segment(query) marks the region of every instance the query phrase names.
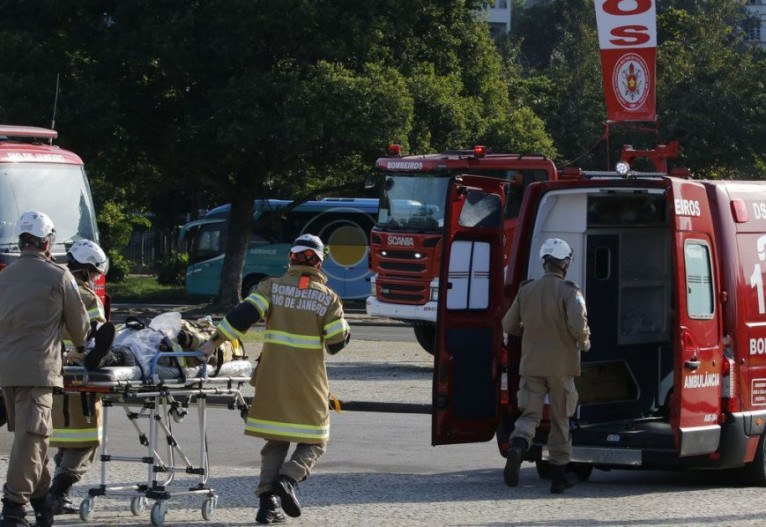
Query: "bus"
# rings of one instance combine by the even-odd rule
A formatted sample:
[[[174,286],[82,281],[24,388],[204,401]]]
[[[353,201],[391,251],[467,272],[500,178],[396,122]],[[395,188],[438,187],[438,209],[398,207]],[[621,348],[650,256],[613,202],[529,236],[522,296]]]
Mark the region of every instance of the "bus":
[[[328,247],[328,254],[321,269],[328,278],[328,285],[344,300],[363,300],[369,293],[370,270],[368,263],[369,235],[378,215],[378,199],[362,198],[325,198],[317,201],[308,201],[291,208],[292,200],[268,199],[255,201],[253,218],[258,221],[245,254],[241,294],[244,298],[263,278],[285,274],[288,264],[287,255],[293,241],[301,234],[310,233],[319,236]],[[188,223],[180,229],[181,247],[185,247],[189,256],[185,284],[188,295],[213,296],[218,295],[228,230],[230,205],[226,204],[210,210],[203,218]]]

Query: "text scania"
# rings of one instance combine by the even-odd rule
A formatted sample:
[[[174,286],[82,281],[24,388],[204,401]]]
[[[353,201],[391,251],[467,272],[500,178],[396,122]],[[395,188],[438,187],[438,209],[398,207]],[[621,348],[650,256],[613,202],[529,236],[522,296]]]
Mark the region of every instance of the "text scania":
[[[423,162],[405,161],[391,161],[387,163],[387,168],[393,170],[397,169],[402,170],[423,170]]]
[[[388,245],[395,246],[403,246],[414,247],[414,240],[412,237],[404,236],[392,236],[387,236]]]
[[[676,199],[674,200],[675,210],[675,214],[681,216],[701,216],[701,209],[699,201],[694,200]]]

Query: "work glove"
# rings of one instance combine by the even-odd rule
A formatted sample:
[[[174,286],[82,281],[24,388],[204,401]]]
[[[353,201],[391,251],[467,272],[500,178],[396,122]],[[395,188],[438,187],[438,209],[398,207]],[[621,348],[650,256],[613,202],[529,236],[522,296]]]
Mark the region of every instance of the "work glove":
[[[203,359],[206,363],[213,354],[214,354],[217,347],[213,341],[208,340],[201,345],[196,351],[204,353]]]

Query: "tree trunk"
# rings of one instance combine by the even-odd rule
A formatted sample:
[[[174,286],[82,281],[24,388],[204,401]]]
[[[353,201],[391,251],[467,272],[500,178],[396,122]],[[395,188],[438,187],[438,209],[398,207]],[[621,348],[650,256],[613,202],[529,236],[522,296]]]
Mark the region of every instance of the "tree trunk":
[[[231,204],[230,219],[218,298],[218,306],[228,311],[241,301],[241,290],[242,274],[247,247],[251,236],[253,221],[253,205],[254,197],[244,189]]]

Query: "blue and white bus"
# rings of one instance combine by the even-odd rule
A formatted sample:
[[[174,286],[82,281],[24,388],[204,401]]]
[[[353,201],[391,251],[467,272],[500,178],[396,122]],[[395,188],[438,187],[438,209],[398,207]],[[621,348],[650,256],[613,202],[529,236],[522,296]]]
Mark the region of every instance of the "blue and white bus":
[[[360,198],[326,198],[318,201],[307,201],[289,210],[290,200],[259,200],[254,203],[254,218],[258,223],[247,249],[243,270],[242,291],[243,297],[265,277],[283,275],[288,265],[288,252],[294,239],[305,232],[318,235],[328,247],[328,254],[321,269],[328,276],[328,284],[343,300],[362,300],[370,294],[370,271],[368,263],[369,233],[378,215],[378,199]],[[186,292],[193,295],[213,296],[218,294],[228,231],[230,204],[213,208],[201,219],[188,223],[181,228],[181,240],[190,256],[186,274]]]

